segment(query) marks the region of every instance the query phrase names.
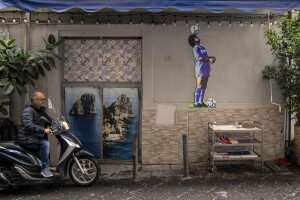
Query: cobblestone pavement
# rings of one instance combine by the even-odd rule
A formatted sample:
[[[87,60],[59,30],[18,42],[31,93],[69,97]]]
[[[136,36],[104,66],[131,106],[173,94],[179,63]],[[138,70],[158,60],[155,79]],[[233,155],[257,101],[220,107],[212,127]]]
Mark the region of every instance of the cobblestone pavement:
[[[99,179],[93,186],[87,187],[79,187],[73,184],[70,180],[66,179],[55,181],[32,183],[5,190],[0,192],[0,200],[30,200],[34,199],[61,200],[88,200],[101,199],[105,200],[116,199],[122,199],[126,200],[133,199],[156,199],[154,200],[165,199],[171,200],[180,199],[199,199],[203,200],[224,199],[252,200],[285,199],[300,199],[300,173],[291,170],[283,172],[276,172],[269,170],[261,172],[252,167],[234,167],[230,166],[219,168],[215,175],[204,170],[200,172],[195,176],[188,178],[184,178],[181,176],[161,177],[145,178],[135,181],[129,178],[123,179]]]

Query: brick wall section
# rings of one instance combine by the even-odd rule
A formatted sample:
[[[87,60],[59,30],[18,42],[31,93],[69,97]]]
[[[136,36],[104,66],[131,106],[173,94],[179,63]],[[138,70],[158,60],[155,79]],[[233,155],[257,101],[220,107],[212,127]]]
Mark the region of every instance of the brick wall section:
[[[235,119],[239,121],[244,120],[258,121],[262,124],[264,132],[264,161],[275,161],[275,159],[284,156],[284,136],[282,132],[284,119],[282,111],[281,113],[275,108],[270,109],[266,108],[267,109],[200,109],[178,110],[176,112],[176,124],[173,126],[169,126],[157,125],[155,121],[155,110],[142,110],[142,164],[182,164],[183,159],[182,150],[182,134],[188,134],[188,142],[189,162],[206,162],[208,153],[208,139],[207,135],[208,129],[208,122],[216,121],[221,124],[234,124]]]

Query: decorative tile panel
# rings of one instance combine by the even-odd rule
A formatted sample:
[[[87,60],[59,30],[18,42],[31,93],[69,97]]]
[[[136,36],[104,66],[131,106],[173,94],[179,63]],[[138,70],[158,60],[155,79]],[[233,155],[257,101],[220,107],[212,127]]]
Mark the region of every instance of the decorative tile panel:
[[[118,40],[105,40],[64,40],[64,81],[88,81],[111,82],[141,82],[141,60],[142,56],[141,49],[141,40],[122,39]]]
[[[0,39],[4,41],[9,40],[9,33],[7,29],[5,28],[0,28]]]

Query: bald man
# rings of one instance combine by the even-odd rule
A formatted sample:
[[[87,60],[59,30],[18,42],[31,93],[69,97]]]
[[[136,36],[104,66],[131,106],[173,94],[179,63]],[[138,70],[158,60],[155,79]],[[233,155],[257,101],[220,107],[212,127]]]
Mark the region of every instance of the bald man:
[[[40,120],[41,115],[42,116],[46,117],[49,121],[53,120],[46,114],[45,109],[45,104],[46,100],[45,95],[41,92],[35,92],[33,96],[30,100],[25,106],[22,115],[21,123],[18,134],[18,142],[22,147],[36,150],[40,150],[40,156],[42,163],[42,167],[41,174],[45,177],[49,177],[54,176],[50,170],[50,166],[49,153],[50,144],[47,138],[47,134],[51,133],[51,129],[47,128],[46,124]]]

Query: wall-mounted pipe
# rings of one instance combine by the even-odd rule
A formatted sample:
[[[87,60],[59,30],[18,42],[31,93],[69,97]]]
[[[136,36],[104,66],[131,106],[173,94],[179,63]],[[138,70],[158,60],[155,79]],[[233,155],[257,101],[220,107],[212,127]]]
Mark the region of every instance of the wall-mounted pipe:
[[[276,105],[279,107],[279,112],[281,112],[281,105],[277,103],[273,102],[273,100],[272,95],[273,97],[272,90],[272,81],[270,78],[269,83],[270,83],[270,87],[271,97],[270,96],[271,100],[271,104]]]
[[[270,91],[271,95],[270,100],[271,98],[271,104],[279,106],[279,112],[281,112],[281,105],[277,103],[273,102],[273,98],[272,85],[272,81],[271,79],[269,80],[270,86]],[[271,48],[269,45],[269,64],[271,67]],[[268,26],[270,30],[270,12],[268,9],[268,23],[269,21]]]

